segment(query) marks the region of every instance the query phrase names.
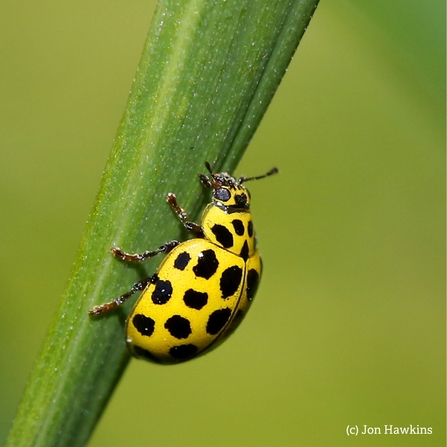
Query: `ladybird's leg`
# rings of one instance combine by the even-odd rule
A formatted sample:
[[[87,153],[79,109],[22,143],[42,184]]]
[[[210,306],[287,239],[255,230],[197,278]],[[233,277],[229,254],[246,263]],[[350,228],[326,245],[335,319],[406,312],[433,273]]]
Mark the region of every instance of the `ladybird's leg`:
[[[150,282],[156,278],[156,274],[141,280],[134,284],[130,291],[120,296],[116,299],[110,302],[99,305],[88,311],[89,315],[97,315],[106,312],[122,304],[135,293],[144,289]],[[154,251],[149,251],[139,254],[131,254],[123,252],[121,249],[112,247],[110,251],[118,258],[127,261],[143,261],[156,255],[162,253],[168,253],[181,242],[174,240],[164,244]]]
[[[174,193],[167,193],[167,201],[170,205],[188,232],[189,232],[194,236],[199,238],[203,238],[204,236],[203,230],[201,226],[189,220],[189,217],[186,211],[178,205],[176,197]]]
[[[162,253],[166,254],[170,252],[175,247],[181,243],[175,240],[171,241],[166,243],[161,246],[157,249],[153,251],[146,251],[143,253],[137,254],[139,253],[133,254],[127,253],[123,251],[117,247],[112,247],[110,250],[113,255],[118,258],[125,261],[131,261],[140,262],[155,256],[158,254]]]
[[[144,290],[149,283],[154,280],[158,276],[154,275],[139,281],[132,286],[131,290],[110,302],[95,306],[94,308],[88,311],[89,315],[98,315],[108,311],[122,304],[136,292]]]

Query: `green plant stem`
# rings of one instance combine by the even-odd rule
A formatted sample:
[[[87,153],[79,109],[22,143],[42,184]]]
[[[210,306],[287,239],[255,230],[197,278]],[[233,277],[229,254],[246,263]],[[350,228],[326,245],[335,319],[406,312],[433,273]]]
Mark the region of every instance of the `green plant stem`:
[[[129,360],[123,337],[123,324],[129,305],[100,318],[88,318],[87,310],[122,293],[144,273],[127,266],[113,258],[108,251],[112,244],[134,252],[155,248],[166,241],[180,236],[180,226],[165,203],[166,192],[176,192],[180,204],[196,218],[206,199],[197,179],[197,173],[203,171],[204,160],[208,160],[216,171],[225,170],[232,172],[254,133],[285,71],[317,5],[318,0],[195,0],[161,0],[156,11],[129,99],[103,179],[97,199],[92,212],[65,292],[31,376],[7,443],[8,447],[27,446],[80,446],[86,443]],[[146,275],[157,265],[149,260]]]

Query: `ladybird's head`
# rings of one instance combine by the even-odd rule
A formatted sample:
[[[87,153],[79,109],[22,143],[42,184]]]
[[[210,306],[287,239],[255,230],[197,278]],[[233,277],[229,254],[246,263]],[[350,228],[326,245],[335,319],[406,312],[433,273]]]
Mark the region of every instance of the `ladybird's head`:
[[[277,168],[274,168],[267,173],[257,177],[241,177],[237,179],[224,172],[225,173],[213,173],[210,165],[207,161],[205,165],[210,175],[199,174],[199,177],[202,183],[207,187],[213,189],[213,203],[221,208],[230,211],[249,209],[250,205],[250,194],[248,190],[243,184],[244,182],[261,178],[271,175],[278,172]]]

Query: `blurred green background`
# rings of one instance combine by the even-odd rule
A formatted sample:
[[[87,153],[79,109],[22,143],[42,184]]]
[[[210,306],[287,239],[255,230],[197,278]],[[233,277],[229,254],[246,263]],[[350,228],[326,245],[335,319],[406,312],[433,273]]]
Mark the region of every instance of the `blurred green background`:
[[[276,96],[236,174],[257,175],[276,165],[282,170],[278,177],[250,184],[259,243],[264,260],[264,278],[253,309],[235,336],[212,354],[183,365],[168,368],[132,360],[89,446],[202,446],[342,446],[346,445],[441,446],[445,441],[445,2],[332,0],[322,1]],[[132,82],[155,2],[57,2],[53,0],[38,3],[27,1],[0,6],[0,141],[2,254],[0,261],[2,311],[0,317],[0,444],[5,439],[31,369],[68,276]],[[432,427],[433,435],[365,435],[347,439],[346,426],[365,425],[382,428],[386,425]]]

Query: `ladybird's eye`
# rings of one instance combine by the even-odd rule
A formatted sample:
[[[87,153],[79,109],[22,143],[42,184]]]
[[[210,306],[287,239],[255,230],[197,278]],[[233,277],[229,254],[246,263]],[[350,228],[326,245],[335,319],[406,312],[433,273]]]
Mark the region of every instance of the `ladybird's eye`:
[[[215,190],[214,195],[215,198],[223,202],[227,202],[230,199],[231,195],[230,191],[224,188],[220,188]]]

